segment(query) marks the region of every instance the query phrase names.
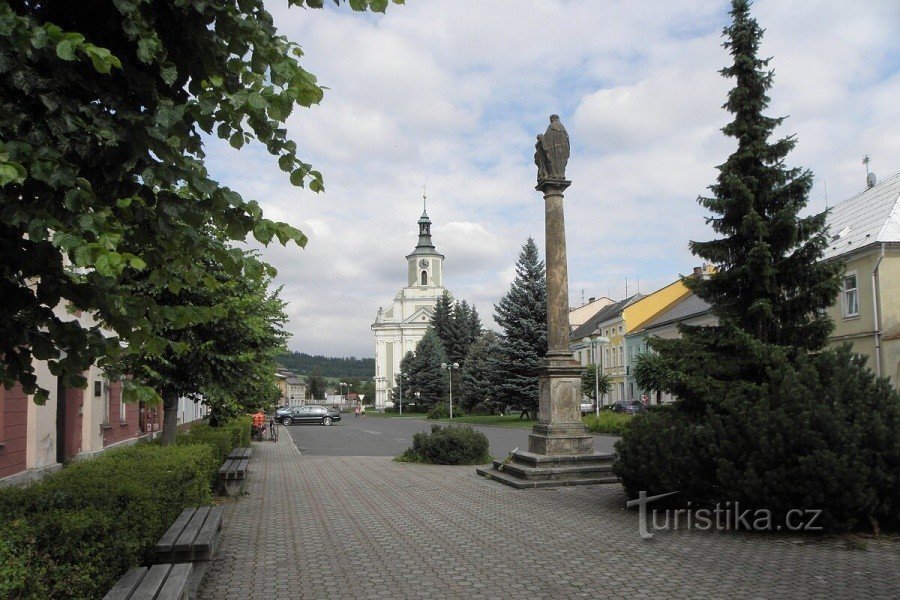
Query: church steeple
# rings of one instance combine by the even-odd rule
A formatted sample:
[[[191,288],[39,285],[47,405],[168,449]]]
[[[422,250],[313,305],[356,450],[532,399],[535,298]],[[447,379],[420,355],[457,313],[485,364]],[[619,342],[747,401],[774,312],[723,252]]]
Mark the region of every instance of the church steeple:
[[[423,212],[418,221],[419,235],[417,245],[411,254],[407,255],[409,278],[408,276],[409,287],[441,287],[442,271],[442,263],[444,256],[436,251],[431,235],[431,221],[427,213],[427,199],[423,189]]]

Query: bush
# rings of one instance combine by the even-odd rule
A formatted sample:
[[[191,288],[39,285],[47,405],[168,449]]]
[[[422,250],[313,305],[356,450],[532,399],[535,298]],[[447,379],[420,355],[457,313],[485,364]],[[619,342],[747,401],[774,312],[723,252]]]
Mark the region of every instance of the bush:
[[[176,445],[183,446],[198,444],[205,444],[212,449],[216,460],[209,474],[209,481],[214,481],[217,475],[217,470],[234,448],[247,447],[251,445],[251,429],[252,419],[248,416],[235,418],[219,426],[213,426],[206,423],[200,423],[193,426],[188,430],[177,435],[176,440]]]
[[[128,568],[150,560],[154,544],[184,508],[208,504],[211,497],[209,473],[217,459],[206,445],[161,447],[154,444],[140,444],[127,448],[109,451],[95,459],[74,463],[42,481],[23,488],[0,489],[0,512],[5,518],[0,524],[0,598],[100,598]]]
[[[401,461],[449,465],[460,465],[483,464],[489,462],[491,458],[488,453],[489,444],[485,435],[467,426],[455,426],[443,427],[433,424],[431,433],[416,433],[413,438],[413,446],[407,450],[399,457]]]
[[[819,525],[839,531],[862,526],[900,528],[900,395],[884,380],[879,381],[846,349],[825,351],[814,357],[800,356],[794,365],[786,363],[769,371],[765,384],[741,384],[701,415],[690,415],[679,410],[655,411],[636,419],[616,446],[619,456],[613,468],[632,497],[644,489],[649,495],[679,490],[673,501],[711,507],[717,503],[739,502],[742,508],[771,510],[774,522],[782,522],[790,509],[822,509]]]
[[[594,414],[590,414],[583,417],[583,421],[589,432],[616,435],[623,435],[631,423],[634,417],[632,415],[610,412],[612,411],[601,411],[599,415]]]
[[[427,414],[427,419],[448,419],[450,416],[449,403],[439,403],[430,409]],[[458,405],[454,405],[453,413],[454,417],[460,417],[465,415]]]

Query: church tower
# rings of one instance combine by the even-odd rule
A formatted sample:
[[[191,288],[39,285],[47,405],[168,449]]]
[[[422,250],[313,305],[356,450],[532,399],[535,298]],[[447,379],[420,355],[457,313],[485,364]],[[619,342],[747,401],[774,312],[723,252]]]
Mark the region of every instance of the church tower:
[[[427,208],[423,206],[423,212],[418,221],[418,241],[413,251],[407,255],[407,285],[398,292],[390,306],[379,308],[372,329],[375,335],[376,389],[375,405],[380,408],[392,401],[393,389],[398,386],[397,381],[401,361],[407,352],[413,352],[418,342],[424,335],[430,325],[436,303],[446,291],[443,285],[443,267],[444,255],[437,252],[431,237],[431,221],[427,213]],[[412,399],[404,397],[404,404]]]
[[[418,221],[419,231],[418,243],[412,253],[406,256],[408,263],[408,287],[442,287],[442,267],[444,256],[436,251],[431,236],[431,221],[427,214],[427,210],[423,208],[423,213]]]

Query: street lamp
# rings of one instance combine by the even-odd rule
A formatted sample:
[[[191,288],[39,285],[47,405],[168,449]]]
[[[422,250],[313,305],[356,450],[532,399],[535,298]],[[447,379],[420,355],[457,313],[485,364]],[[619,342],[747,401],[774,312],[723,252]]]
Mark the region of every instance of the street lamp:
[[[452,421],[453,415],[452,390],[452,372],[459,369],[459,364],[454,362],[453,364],[441,363],[441,368],[448,370],[450,378],[449,415],[449,417]]]
[[[346,396],[344,391],[344,387],[348,385],[347,384],[343,382],[339,383],[340,394],[342,397],[342,403],[346,405]]]
[[[597,417],[599,417],[600,405],[601,402],[599,394],[599,371],[601,367],[602,359],[602,353],[598,353],[596,346],[599,344],[605,344],[610,342],[609,338],[601,336],[599,333],[595,333],[583,339],[584,345],[590,345],[595,369],[595,412]]]
[[[408,375],[401,372],[398,379],[399,387],[399,416],[403,417],[402,416],[402,387],[403,379],[406,378],[408,379]]]

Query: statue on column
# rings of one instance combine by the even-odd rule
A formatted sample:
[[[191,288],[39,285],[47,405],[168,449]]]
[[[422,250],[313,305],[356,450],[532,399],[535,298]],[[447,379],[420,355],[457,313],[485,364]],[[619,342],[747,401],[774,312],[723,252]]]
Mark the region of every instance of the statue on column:
[[[565,170],[570,152],[569,138],[565,128],[559,120],[559,115],[550,115],[550,123],[545,133],[537,136],[535,163],[538,168],[538,182],[546,180],[565,180]]]

